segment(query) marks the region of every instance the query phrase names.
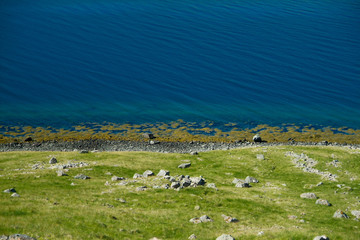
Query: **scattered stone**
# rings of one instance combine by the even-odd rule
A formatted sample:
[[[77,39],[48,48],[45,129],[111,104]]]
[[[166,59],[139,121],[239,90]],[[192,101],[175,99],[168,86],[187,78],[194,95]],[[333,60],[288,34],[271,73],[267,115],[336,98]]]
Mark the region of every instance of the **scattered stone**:
[[[10,236],[9,235],[8,240],[36,240],[36,238],[33,238],[27,235],[23,234],[14,234]]]
[[[188,239],[190,240],[197,239],[196,235],[195,234],[191,234]]]
[[[230,216],[225,216],[227,215],[222,214],[222,216],[225,222],[229,223],[234,222],[238,222],[239,220]]]
[[[206,181],[205,180],[202,176],[198,177],[190,177],[191,185],[189,186],[195,187],[199,185],[205,185]]]
[[[108,172],[104,174],[107,175],[111,176],[113,174],[111,172]]]
[[[143,174],[144,177],[154,176],[154,173],[150,170],[146,170]]]
[[[301,223],[305,223],[305,220],[304,219],[300,219],[299,222]]]
[[[251,187],[249,183],[243,182],[238,182],[235,186],[235,187],[240,188],[250,188]]]
[[[17,193],[14,193],[10,196],[13,197],[19,197],[21,196]]]
[[[257,154],[256,157],[258,160],[265,160],[265,158],[263,154]]]
[[[89,153],[89,151],[87,150],[80,150],[79,153],[82,154]]]
[[[260,236],[264,235],[264,233],[265,232],[261,231],[260,232],[259,231],[257,235]]]
[[[200,217],[201,222],[212,222],[213,221],[209,216],[205,215],[204,215]]]
[[[169,189],[170,187],[170,185],[169,184],[166,184],[162,185],[162,188],[165,189]]]
[[[135,173],[133,177],[133,179],[142,178],[143,176],[143,175],[136,173]]]
[[[336,218],[349,218],[347,214],[340,210],[338,210],[334,213],[333,217]]]
[[[208,188],[212,188],[213,189],[218,190],[218,189],[215,184],[216,183],[208,183],[207,186]]]
[[[79,174],[77,175],[73,178],[78,179],[82,179],[83,180],[90,179],[90,177],[83,174]]]
[[[253,136],[253,141],[256,142],[262,142],[262,140],[259,134],[255,134],[257,135]]]
[[[226,234],[222,234],[222,235],[216,238],[216,240],[235,240],[235,238],[234,238],[230,235]]]
[[[58,170],[57,172],[57,176],[68,176],[68,174],[67,174],[62,170]]]
[[[320,186],[323,185],[323,182],[318,182],[320,183],[316,184],[316,186]]]
[[[7,189],[2,192],[6,193],[15,193],[16,192],[15,188],[9,188],[11,189]]]
[[[189,220],[191,222],[195,224],[197,224],[201,223],[201,222],[200,218],[193,218]]]
[[[148,188],[145,186],[140,186],[142,187],[138,187],[134,190],[139,191],[144,191]]]
[[[323,199],[318,199],[317,201],[316,199],[316,204],[328,206],[332,206],[331,205],[327,200]]]
[[[302,198],[309,199],[317,199],[317,196],[313,193],[303,193],[299,196]]]
[[[185,163],[181,164],[177,167],[182,169],[189,168],[191,165],[191,163]]]
[[[153,134],[149,133],[144,133],[141,135],[145,138],[150,139],[154,139],[155,138]]]
[[[288,218],[289,220],[293,220],[297,219],[297,216],[295,215],[289,215]]]
[[[114,200],[121,202],[122,203],[126,203],[126,200],[122,198],[117,198]]]
[[[198,152],[194,151],[189,153],[192,155],[198,155]]]
[[[258,183],[259,182],[256,178],[248,176],[245,178],[245,182],[248,183]]]
[[[114,176],[110,179],[113,181],[118,181],[125,180],[125,178],[124,177],[120,177]]]
[[[160,142],[158,141],[154,141],[152,140],[148,143],[151,145],[160,144]]]
[[[317,236],[312,240],[330,240],[327,236],[323,235],[321,236]]]
[[[151,188],[156,189],[160,189],[162,187],[158,185],[155,185]]]
[[[76,185],[76,184],[72,182],[70,185],[72,186]]]
[[[170,172],[166,170],[160,170],[158,174],[156,175],[159,177],[163,177],[171,175],[170,174]]]
[[[200,206],[198,205],[194,207],[194,210],[200,210]]]
[[[358,210],[354,210],[350,212],[352,213],[351,214],[357,218],[360,219],[360,211]]]
[[[176,181],[175,177],[171,176],[168,176],[170,177],[165,179],[167,179],[171,182],[175,182]]]
[[[171,183],[171,187],[172,189],[176,189],[180,187],[180,185],[181,187],[180,182],[176,181]]]
[[[56,164],[58,162],[56,158],[54,157],[53,157],[49,160],[49,164]]]

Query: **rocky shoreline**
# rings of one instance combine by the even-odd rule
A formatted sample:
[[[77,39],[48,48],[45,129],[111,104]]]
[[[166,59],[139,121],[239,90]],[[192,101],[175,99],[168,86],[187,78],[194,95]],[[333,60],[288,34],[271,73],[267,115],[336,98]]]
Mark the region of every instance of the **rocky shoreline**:
[[[280,146],[284,145],[295,146],[340,146],[352,148],[360,148],[360,145],[354,144],[349,144],[329,143],[325,141],[319,142],[300,142],[278,143],[256,142],[238,142],[234,143],[210,142],[162,142],[150,140],[148,141],[122,141],[100,140],[83,140],[79,141],[59,141],[37,142],[9,143],[0,144],[0,152],[21,151],[65,151],[63,152],[78,151],[86,152],[95,151],[143,151],[150,152],[173,153],[190,153],[195,154],[198,152],[205,152],[215,150],[226,150],[245,147],[260,146]]]

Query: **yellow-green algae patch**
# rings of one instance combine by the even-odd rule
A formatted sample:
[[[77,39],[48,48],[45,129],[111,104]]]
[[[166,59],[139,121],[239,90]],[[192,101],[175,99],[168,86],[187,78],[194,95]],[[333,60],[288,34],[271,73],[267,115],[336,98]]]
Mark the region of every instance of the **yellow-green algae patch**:
[[[315,142],[326,141],[334,143],[360,144],[360,129],[353,129],[344,127],[338,128],[324,127],[326,128],[316,128],[312,126],[299,126],[292,124],[285,124],[281,126],[272,126],[265,124],[258,125],[251,128],[241,128],[235,123],[228,123],[221,125],[217,125],[212,122],[194,123],[181,120],[165,123],[124,124],[108,123],[99,124],[97,123],[90,123],[77,125],[67,129],[50,127],[16,126],[1,126],[0,131],[0,143],[22,142],[29,137],[33,140],[38,142],[49,141],[65,141],[94,140],[98,139],[105,140],[119,140],[142,141],[148,141],[143,137],[143,133],[151,133],[155,136],[157,141],[168,142],[188,142],[192,141],[207,142],[228,142],[251,141],[254,134],[260,134],[263,140],[271,143],[276,142],[287,142],[291,141],[300,142]]]

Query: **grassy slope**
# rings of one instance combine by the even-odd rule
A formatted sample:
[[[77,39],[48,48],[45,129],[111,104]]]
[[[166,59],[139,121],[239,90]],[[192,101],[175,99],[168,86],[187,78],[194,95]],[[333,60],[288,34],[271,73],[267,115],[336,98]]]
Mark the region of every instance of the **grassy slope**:
[[[360,152],[346,148],[328,147],[306,147],[284,146],[283,147],[247,148],[236,150],[201,153],[197,156],[178,154],[168,154],[135,152],[91,153],[87,154],[54,152],[10,152],[0,153],[0,234],[24,233],[39,239],[148,239],[154,237],[165,239],[186,239],[193,233],[200,239],[213,239],[224,233],[230,234],[237,239],[311,239],[315,236],[325,234],[332,239],[360,239],[360,223],[350,214],[351,210],[360,210],[359,196],[360,174]],[[136,192],[135,188],[146,184],[136,183],[125,186],[104,186],[105,181],[110,181],[111,176],[104,174],[110,172],[117,176],[131,178],[135,172],[142,173],[148,169],[156,173],[161,169],[169,169],[172,176],[180,174],[205,177],[208,183],[215,182],[220,191],[203,187],[183,189],[179,191],[151,188],[143,192]],[[330,171],[339,175],[338,182],[323,181],[320,176],[304,172],[294,167],[289,157],[284,157],[287,151],[306,154],[318,161],[317,169]],[[40,161],[47,167],[50,156],[56,156],[60,163],[66,163],[70,160],[84,161],[91,164],[87,167],[72,169],[68,172],[69,176],[57,177],[54,169],[32,170],[31,166]],[[234,177],[243,178],[249,175],[255,177],[261,182],[248,189],[237,188],[231,183]],[[329,200],[331,207],[315,205],[315,200],[302,199],[298,196],[304,192],[314,192],[321,198]],[[189,223],[189,219],[205,214],[210,216],[215,222],[196,224]],[[352,219],[335,219],[331,217],[337,209],[343,209]],[[13,198],[1,191],[14,186],[21,197]],[[342,164],[341,169],[324,164],[332,160],[332,153]],[[220,214],[230,215],[240,220],[236,223],[225,223]],[[187,169],[180,169],[176,167],[186,159],[190,159],[193,165]],[[84,173],[92,178],[89,180],[77,180],[72,177],[79,173]],[[353,190],[338,189],[337,184],[344,184]],[[260,153],[264,154],[267,160],[258,160],[255,155]],[[311,188],[311,184],[315,185],[321,181],[325,184],[321,186]],[[297,219],[289,221],[288,215],[296,215]],[[128,202],[122,203],[115,198],[123,198]],[[257,236],[258,231],[263,231],[265,235]],[[196,205],[201,206],[200,210],[193,210]],[[350,177],[357,177],[351,182]],[[298,222],[304,218],[305,223]],[[77,185],[71,186],[71,181]],[[24,170],[14,170],[20,168]]]

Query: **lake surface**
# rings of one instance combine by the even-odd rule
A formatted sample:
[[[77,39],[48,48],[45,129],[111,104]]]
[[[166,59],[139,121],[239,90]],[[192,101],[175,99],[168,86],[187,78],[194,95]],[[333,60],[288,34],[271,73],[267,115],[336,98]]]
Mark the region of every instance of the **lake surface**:
[[[140,123],[177,120],[196,121],[234,122],[246,125],[266,124],[279,125],[283,123],[306,124],[325,126],[360,128],[360,1],[354,0],[288,0],[284,1],[274,0],[191,0],[70,0],[1,0],[0,8],[0,125],[64,126],[87,122]]]

